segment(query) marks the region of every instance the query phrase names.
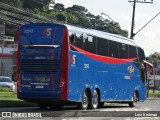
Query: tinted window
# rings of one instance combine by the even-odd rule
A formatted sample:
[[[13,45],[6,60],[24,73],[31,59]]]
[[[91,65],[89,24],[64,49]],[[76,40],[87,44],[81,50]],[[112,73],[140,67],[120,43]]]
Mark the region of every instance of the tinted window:
[[[133,46],[129,45],[129,58],[137,58],[137,51],[135,46]]]
[[[108,40],[101,38],[97,38],[97,54],[100,55],[104,56],[108,56],[108,50],[109,48],[108,47],[109,43],[108,45]]]
[[[84,40],[84,50],[88,51],[89,52],[96,54],[96,37],[85,34],[83,34]]]
[[[83,33],[76,31],[71,31],[70,34],[70,44],[71,44],[79,48],[83,49]],[[72,48],[71,46],[71,50],[75,50]]]
[[[142,48],[138,48],[138,50],[139,62],[143,62],[144,59],[145,61],[145,56],[144,52]]]
[[[118,44],[118,42],[113,41],[109,41],[109,57],[119,58]]]
[[[123,43],[119,43],[119,52],[120,58],[124,59],[122,58],[128,58],[128,45],[127,45]]]

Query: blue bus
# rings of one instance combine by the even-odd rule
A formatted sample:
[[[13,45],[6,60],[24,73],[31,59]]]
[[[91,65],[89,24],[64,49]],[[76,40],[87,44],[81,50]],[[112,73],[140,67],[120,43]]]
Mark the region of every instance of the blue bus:
[[[17,91],[17,98],[31,102],[38,103],[40,108],[47,108],[48,106],[58,108],[62,107],[66,104],[76,104],[81,109],[86,109],[88,108],[95,109],[103,106],[105,102],[114,102],[127,103],[130,107],[134,107],[138,101],[144,101],[146,98],[146,71],[144,63],[145,57],[143,49],[132,40],[124,37],[96,30],[77,27],[65,24],[45,23],[34,23],[28,24],[22,26],[19,31],[18,49],[17,56]]]

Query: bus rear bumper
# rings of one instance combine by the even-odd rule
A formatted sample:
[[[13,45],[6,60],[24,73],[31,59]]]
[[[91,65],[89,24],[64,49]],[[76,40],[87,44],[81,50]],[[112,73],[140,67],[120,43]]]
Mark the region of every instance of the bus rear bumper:
[[[23,91],[19,92],[17,97],[22,100],[25,100],[31,102],[36,102],[48,100],[51,101],[49,100],[53,101],[52,100],[56,101],[61,100],[61,92],[57,91]]]

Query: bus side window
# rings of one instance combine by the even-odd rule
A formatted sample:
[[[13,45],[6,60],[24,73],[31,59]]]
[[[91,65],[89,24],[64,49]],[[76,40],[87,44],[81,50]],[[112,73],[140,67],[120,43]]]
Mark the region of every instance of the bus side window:
[[[70,42],[73,43],[75,42],[75,34],[71,34],[70,38]]]
[[[142,64],[143,60],[145,60],[145,55],[143,50],[141,49],[143,48],[138,48],[138,52],[139,62],[141,62]]]
[[[127,45],[123,43],[119,43],[119,51],[120,57],[121,59],[128,58],[128,45]]]
[[[84,42],[85,40],[84,45],[84,50],[85,50],[92,53],[96,54],[96,37],[89,35],[85,35],[84,33]]]
[[[137,58],[136,61],[137,62],[138,61],[137,50],[135,46],[133,46],[129,45],[129,58]]]
[[[119,53],[118,46],[118,42],[113,41],[109,41],[109,57],[118,58],[119,58]]]
[[[109,47],[108,40],[106,39],[97,37],[97,54],[100,55],[104,56],[108,56],[108,53],[109,49],[108,51]]]
[[[71,31],[70,35],[69,39],[70,37],[70,44],[75,46],[81,49],[83,49],[83,34],[81,32],[75,31]],[[71,50],[76,51],[72,48],[71,46]]]

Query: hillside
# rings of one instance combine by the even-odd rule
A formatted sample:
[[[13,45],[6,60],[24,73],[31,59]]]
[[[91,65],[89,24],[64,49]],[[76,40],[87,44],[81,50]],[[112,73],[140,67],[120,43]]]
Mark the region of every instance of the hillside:
[[[1,10],[0,15],[1,16],[0,21],[1,23],[4,22],[6,23],[6,35],[15,37],[15,40],[17,40],[17,29],[22,25],[26,23],[33,22],[57,22],[62,21],[60,22],[65,23],[77,26],[82,26],[82,27],[95,29],[111,33],[118,34],[122,36],[128,37],[128,31],[126,30],[121,29],[119,23],[106,19],[102,19],[100,15],[95,16],[95,15],[89,12],[85,7],[77,5],[73,5],[72,7],[65,8],[63,4],[58,4],[60,3],[55,4],[54,8],[53,10],[49,10],[49,4],[51,0],[1,0],[0,9]]]

